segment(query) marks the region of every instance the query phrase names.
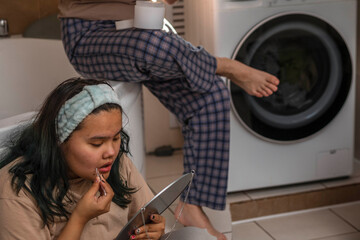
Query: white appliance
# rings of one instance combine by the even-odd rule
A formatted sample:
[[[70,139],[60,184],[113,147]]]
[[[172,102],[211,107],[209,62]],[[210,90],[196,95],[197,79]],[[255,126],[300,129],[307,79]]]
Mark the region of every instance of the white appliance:
[[[353,168],[354,135],[356,36],[356,0],[187,0],[185,5],[186,9],[186,39],[197,45],[202,45],[216,56],[229,57],[277,75],[281,81],[278,92],[271,97],[259,99],[251,97],[227,81],[231,94],[232,107],[231,114],[229,192],[305,182],[351,175]]]

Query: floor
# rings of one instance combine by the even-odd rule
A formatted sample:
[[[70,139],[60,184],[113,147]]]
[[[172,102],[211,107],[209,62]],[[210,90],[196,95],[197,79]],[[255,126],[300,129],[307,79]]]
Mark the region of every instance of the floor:
[[[337,187],[360,184],[360,162],[356,161],[354,174],[351,178],[290,186],[258,190],[246,191],[237,193],[229,194],[227,207],[225,211],[216,211],[209,209],[204,209],[210,219],[217,229],[221,231],[227,236],[228,240],[332,240],[360,240],[360,201],[353,201],[341,204],[325,206],[321,207],[253,218],[238,220],[233,221],[232,216],[235,212],[231,213],[231,204],[246,201],[254,201],[261,199],[300,193],[303,192],[324,190],[331,187]],[[173,156],[167,157],[158,157],[150,155],[146,156],[146,175],[148,183],[154,192],[158,192],[182,175],[182,156],[181,152],[176,152]],[[177,229],[183,227],[178,223],[174,226],[175,220],[173,213],[178,200],[163,214],[167,220],[166,230],[168,231],[173,228]]]

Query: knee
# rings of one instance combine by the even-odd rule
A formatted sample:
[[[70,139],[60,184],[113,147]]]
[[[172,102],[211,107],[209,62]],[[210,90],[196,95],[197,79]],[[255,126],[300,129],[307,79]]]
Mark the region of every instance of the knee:
[[[174,53],[179,51],[179,45],[174,39],[171,34],[167,33],[163,31],[153,31],[135,30],[130,38],[133,44],[127,44],[131,46],[125,49],[127,55],[134,57],[138,65],[142,69],[146,69],[147,71],[151,71],[153,75],[158,75],[158,71],[162,71],[165,69],[178,71],[179,69],[175,64],[174,57]]]
[[[157,55],[162,54],[162,52],[168,53],[174,45],[172,37],[167,33],[163,31],[157,30],[159,31],[147,31],[139,30],[138,34],[140,35],[136,37],[136,49],[141,49],[144,51],[145,57],[148,55],[154,56]]]
[[[215,79],[214,85],[216,85],[217,89],[217,91],[216,89],[217,94],[221,100],[223,102],[227,104],[231,103],[230,102],[230,93],[228,88],[223,80],[220,77]]]

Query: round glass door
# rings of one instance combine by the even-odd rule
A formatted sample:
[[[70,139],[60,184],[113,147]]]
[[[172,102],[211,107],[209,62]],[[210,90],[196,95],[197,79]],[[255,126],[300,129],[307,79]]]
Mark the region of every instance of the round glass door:
[[[268,72],[278,77],[280,81],[278,91],[269,97],[257,98],[249,95],[233,83],[229,84],[233,108],[236,114],[245,127],[256,135],[267,140],[284,142],[300,140],[314,134],[327,125],[338,114],[346,99],[350,88],[352,72],[350,56],[346,44],[334,28],[324,21],[312,16],[301,14],[289,14],[275,17],[263,22],[249,32],[239,44],[233,58],[255,68]]]

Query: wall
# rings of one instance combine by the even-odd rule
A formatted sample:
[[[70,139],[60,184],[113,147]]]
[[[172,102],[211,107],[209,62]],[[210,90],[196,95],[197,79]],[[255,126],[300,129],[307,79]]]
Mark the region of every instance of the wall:
[[[39,19],[49,15],[58,13],[57,6],[58,0],[0,0],[0,18],[8,20],[10,34],[21,34],[30,24]]]

